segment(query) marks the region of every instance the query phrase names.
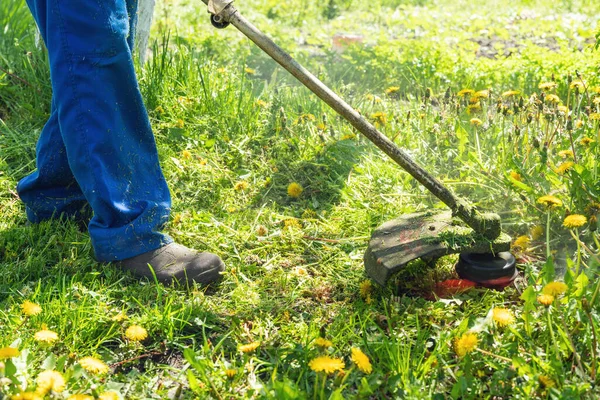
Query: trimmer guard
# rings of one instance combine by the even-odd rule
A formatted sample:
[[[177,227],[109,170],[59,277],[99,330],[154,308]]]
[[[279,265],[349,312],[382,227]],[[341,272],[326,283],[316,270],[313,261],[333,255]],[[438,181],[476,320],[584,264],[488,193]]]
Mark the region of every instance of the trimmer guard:
[[[507,234],[502,233],[495,240],[491,241],[476,233],[461,220],[452,216],[452,211],[429,211],[427,212],[408,214],[387,222],[378,227],[373,233],[364,257],[365,268],[371,279],[384,286],[391,275],[395,274],[409,262],[419,258],[433,260],[446,255],[464,252],[487,253],[495,253],[509,250],[511,239]]]

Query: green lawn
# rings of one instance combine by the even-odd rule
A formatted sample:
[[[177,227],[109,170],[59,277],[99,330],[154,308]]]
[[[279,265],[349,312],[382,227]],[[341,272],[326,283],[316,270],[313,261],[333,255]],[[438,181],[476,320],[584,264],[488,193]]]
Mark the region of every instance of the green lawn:
[[[51,90],[45,51],[35,46],[33,23],[22,0],[0,2],[0,366],[0,398],[18,398],[22,390],[60,399],[80,394],[107,399],[110,390],[122,398],[271,398],[276,399],[407,398],[412,399],[599,398],[597,331],[600,327],[600,242],[596,224],[600,208],[600,76],[600,52],[593,49],[600,26],[600,3],[585,1],[474,2],[443,0],[248,1],[237,4],[241,12],[291,53],[450,188],[483,209],[500,213],[504,231],[513,237],[521,277],[504,292],[476,289],[448,298],[430,300],[435,282],[454,277],[455,256],[441,259],[435,268],[414,261],[384,289],[368,281],[361,261],[373,228],[403,213],[446,207],[234,29],[213,30],[201,1],[163,0],[157,6],[149,61],[137,72],[153,126],[163,167],[173,195],[173,214],[166,231],[182,244],[219,254],[228,266],[221,283],[212,287],[173,288],[140,281],[93,260],[89,237],[73,222],[51,221],[29,227],[15,189],[17,181],[35,169],[35,141],[49,113]],[[363,41],[338,53],[331,49],[334,35],[359,34]],[[142,326],[149,336],[139,342],[128,327]],[[292,182],[303,188],[298,197],[287,194]],[[41,312],[24,306],[26,300],[41,306]],[[326,364],[333,372],[316,372]],[[88,356],[103,361],[93,366]]]

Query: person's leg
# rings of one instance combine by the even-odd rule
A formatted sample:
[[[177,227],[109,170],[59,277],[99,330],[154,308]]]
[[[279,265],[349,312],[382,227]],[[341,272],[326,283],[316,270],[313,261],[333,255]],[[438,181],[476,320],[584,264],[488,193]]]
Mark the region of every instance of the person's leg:
[[[41,132],[36,149],[37,170],[20,181],[17,186],[17,191],[21,199],[25,203],[28,220],[35,223],[55,217],[65,216],[69,217],[74,216],[79,219],[88,220],[91,216],[91,211],[83,194],[70,169],[64,144],[60,131],[58,120],[58,115],[53,98],[51,110],[51,115]]]
[[[98,261],[118,261],[120,265],[138,275],[149,277],[148,263],[152,265],[160,281],[169,282],[174,278],[207,283],[217,279],[224,265],[217,256],[207,253],[200,254],[173,243],[171,238],[159,232],[169,216],[170,194],[159,164],[157,151],[149,121],[137,83],[132,61],[130,27],[136,17],[128,13],[135,5],[134,1],[118,0],[27,0],[47,45],[58,124],[65,147],[68,164],[83,194],[93,209],[94,215],[88,227]]]

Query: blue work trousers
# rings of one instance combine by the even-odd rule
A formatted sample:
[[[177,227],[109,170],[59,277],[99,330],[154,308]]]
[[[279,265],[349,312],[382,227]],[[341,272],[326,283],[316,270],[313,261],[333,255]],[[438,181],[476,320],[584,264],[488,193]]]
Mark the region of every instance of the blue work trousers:
[[[159,248],[173,240],[160,232],[169,215],[171,202],[169,190],[159,164],[156,146],[147,114],[136,79],[132,58],[133,30],[135,24],[136,0],[26,0],[48,50],[53,95],[50,118],[42,130],[37,146],[37,170],[17,183],[17,190],[26,207],[28,219],[34,223],[54,217],[65,216],[83,217],[81,210],[89,205],[93,213],[88,228],[97,261],[113,261],[126,259]]]

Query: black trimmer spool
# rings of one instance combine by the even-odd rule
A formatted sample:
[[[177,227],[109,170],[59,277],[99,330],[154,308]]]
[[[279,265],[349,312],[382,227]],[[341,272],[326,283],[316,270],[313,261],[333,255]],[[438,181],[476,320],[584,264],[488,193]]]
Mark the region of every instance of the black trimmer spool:
[[[460,278],[474,282],[479,286],[500,290],[510,285],[514,281],[518,274],[516,267],[516,259],[511,253],[506,251],[495,253],[483,253],[463,252],[459,254],[459,259],[455,266],[456,271]]]

